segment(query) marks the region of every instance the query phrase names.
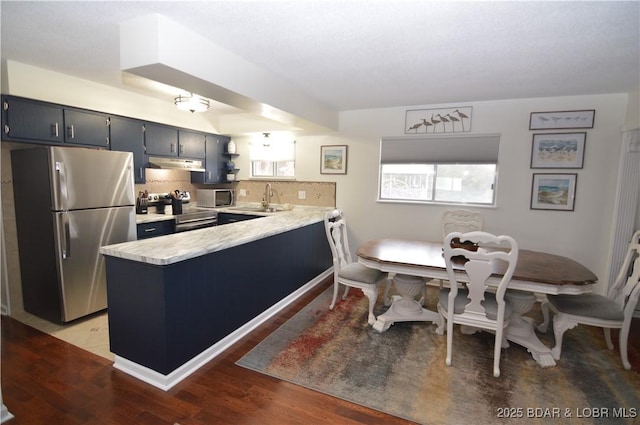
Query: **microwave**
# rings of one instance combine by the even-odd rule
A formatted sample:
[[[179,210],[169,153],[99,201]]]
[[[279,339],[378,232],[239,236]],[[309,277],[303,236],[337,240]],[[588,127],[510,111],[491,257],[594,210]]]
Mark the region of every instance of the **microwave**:
[[[197,206],[211,208],[232,206],[235,205],[235,189],[198,189],[196,193]]]

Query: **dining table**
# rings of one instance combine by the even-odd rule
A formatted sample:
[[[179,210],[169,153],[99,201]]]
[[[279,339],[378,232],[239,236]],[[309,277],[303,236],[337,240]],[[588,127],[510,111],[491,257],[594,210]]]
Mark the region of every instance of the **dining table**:
[[[565,294],[578,295],[592,292],[597,276],[586,267],[578,262],[566,257],[545,252],[519,249],[518,262],[504,298],[512,305],[512,314],[505,332],[506,340],[525,347],[541,367],[556,366],[549,348],[538,338],[534,319],[525,315],[531,311],[537,302],[549,294]],[[386,331],[393,323],[403,321],[429,321],[440,326],[441,319],[439,313],[424,307],[415,297],[417,291],[412,291],[406,277],[411,276],[422,278],[417,280],[417,284],[422,285],[437,280],[448,281],[445,259],[443,255],[443,242],[439,242],[396,238],[381,238],[367,241],[357,248],[358,262],[364,266],[404,277],[401,285],[395,285],[398,295],[394,297],[387,311],[377,317],[373,327],[380,332]],[[496,261],[487,285],[497,285],[507,267],[502,262]],[[547,310],[545,314],[545,322],[539,329],[545,329],[548,322]],[[413,308],[407,308],[408,304],[413,304]]]

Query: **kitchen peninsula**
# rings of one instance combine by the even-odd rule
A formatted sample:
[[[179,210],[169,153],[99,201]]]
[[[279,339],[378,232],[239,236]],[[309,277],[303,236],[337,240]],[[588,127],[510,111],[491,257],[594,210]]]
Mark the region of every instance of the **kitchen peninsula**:
[[[301,294],[330,275],[332,262],[323,224],[324,215],[328,209],[296,207],[291,211],[258,214],[261,218],[141,240],[102,247],[101,251],[106,260],[110,347],[115,356],[115,367],[166,391]]]

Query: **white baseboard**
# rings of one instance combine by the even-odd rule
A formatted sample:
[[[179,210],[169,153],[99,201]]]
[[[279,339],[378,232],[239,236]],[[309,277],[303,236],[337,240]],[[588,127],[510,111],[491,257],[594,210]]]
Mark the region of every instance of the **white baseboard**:
[[[116,355],[114,364],[115,368],[158,388],[167,391],[221,353],[268,319],[283,309],[298,298],[322,282],[333,273],[333,266],[288,296],[207,349],[167,375],[163,374]]]

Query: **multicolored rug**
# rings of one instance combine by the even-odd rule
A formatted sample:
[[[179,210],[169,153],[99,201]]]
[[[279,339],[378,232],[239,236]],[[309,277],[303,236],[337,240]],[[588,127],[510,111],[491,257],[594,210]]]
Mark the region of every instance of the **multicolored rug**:
[[[494,378],[492,372],[493,335],[485,333],[462,335],[457,328],[454,335],[452,367],[445,366],[446,337],[437,335],[431,323],[396,323],[382,335],[367,325],[367,302],[359,290],[351,290],[347,300],[338,302],[333,311],[329,311],[331,292],[331,287],[238,361],[238,365],[324,393],[422,424],[544,424],[548,423],[595,424],[640,424],[640,372],[638,368],[638,352],[629,352],[633,367],[629,372],[623,368],[617,350],[610,351],[606,347],[601,330],[579,326],[565,333],[562,356],[556,367],[541,368],[522,347],[513,344],[503,352],[501,360],[501,377]],[[548,346],[554,345],[551,329],[542,339]],[[384,313],[385,307],[379,302],[375,314]]]

